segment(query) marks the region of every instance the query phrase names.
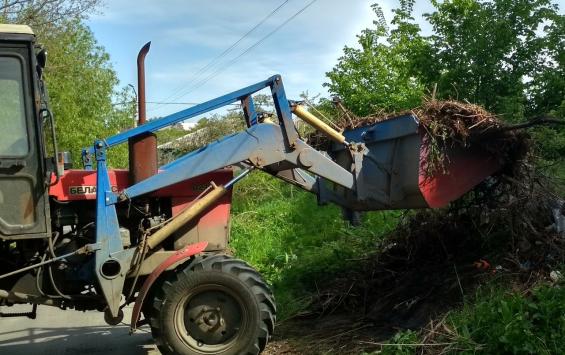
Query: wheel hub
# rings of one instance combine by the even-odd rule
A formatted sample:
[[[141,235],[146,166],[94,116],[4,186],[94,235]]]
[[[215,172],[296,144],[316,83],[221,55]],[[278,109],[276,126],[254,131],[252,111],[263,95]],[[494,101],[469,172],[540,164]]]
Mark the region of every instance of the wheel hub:
[[[182,324],[184,329],[180,329],[184,339],[192,347],[204,352],[214,353],[219,350],[229,347],[236,338],[239,331],[245,321],[245,317],[243,313],[241,301],[227,288],[217,285],[213,285],[204,289],[194,290],[186,299],[184,303],[184,308],[178,316],[182,316],[182,321],[178,318],[177,324]]]
[[[218,318],[219,314],[211,313],[210,315],[206,316],[204,314],[203,319],[204,323],[207,325],[211,327],[215,327],[218,322]],[[216,311],[212,311],[210,312],[214,312]]]
[[[196,318],[194,323],[204,332],[213,332],[219,330],[218,328],[222,327],[225,328],[225,321],[221,312],[221,308],[212,309],[204,306],[201,312],[201,315]]]

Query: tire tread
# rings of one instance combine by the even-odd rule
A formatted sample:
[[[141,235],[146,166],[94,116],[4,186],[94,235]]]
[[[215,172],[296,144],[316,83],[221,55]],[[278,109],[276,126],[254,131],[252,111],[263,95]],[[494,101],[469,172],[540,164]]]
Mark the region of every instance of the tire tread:
[[[264,350],[268,341],[274,330],[276,319],[276,306],[274,296],[269,287],[258,272],[245,262],[239,259],[233,258],[223,254],[215,254],[215,255],[195,257],[191,262],[180,267],[164,276],[165,280],[159,284],[152,299],[145,302],[150,302],[151,308],[149,323],[156,345],[163,354],[175,354],[173,347],[169,344],[160,327],[160,322],[161,311],[169,296],[175,292],[175,284],[185,282],[190,278],[193,273],[205,271],[226,273],[236,276],[253,294],[259,306],[259,313],[261,320],[257,326],[257,338],[251,342],[249,347],[240,354],[258,354]]]

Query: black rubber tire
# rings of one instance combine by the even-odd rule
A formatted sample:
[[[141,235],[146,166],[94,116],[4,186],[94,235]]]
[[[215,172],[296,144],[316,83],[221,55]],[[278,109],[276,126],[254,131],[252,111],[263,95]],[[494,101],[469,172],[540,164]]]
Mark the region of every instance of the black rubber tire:
[[[189,264],[180,268],[169,274],[163,282],[158,283],[151,301],[151,311],[147,312],[154,340],[162,354],[196,355],[209,354],[235,355],[246,354],[258,354],[263,351],[274,329],[276,310],[273,294],[258,272],[242,260],[216,254],[210,256],[198,257]],[[203,295],[207,292],[218,292],[205,289],[217,287],[222,288],[237,307],[238,313],[245,320],[229,331],[234,334],[224,341],[220,339],[220,344],[206,344],[201,340],[194,340],[188,331],[194,320],[185,313],[189,312],[191,299],[197,299],[197,295]],[[210,349],[215,346],[225,347],[218,351]],[[220,316],[224,324],[231,323]],[[179,325],[179,317],[183,317],[183,323]],[[186,323],[189,317],[192,323]]]

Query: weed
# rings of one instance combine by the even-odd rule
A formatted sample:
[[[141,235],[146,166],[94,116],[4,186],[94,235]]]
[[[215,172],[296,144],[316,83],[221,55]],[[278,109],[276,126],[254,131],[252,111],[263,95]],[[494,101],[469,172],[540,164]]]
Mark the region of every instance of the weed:
[[[500,289],[487,292],[479,296],[475,304],[466,305],[461,311],[452,313],[448,318],[448,322],[456,334],[456,347],[466,353],[474,353],[481,350],[491,353],[535,354],[559,354],[565,347],[565,289],[559,286],[553,287],[545,285],[534,289],[529,297],[516,293],[504,293]]]

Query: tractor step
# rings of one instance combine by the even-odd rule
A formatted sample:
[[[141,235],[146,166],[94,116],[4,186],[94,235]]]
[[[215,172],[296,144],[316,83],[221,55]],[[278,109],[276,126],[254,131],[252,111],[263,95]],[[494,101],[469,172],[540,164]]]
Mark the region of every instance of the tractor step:
[[[32,307],[32,311],[30,312],[20,312],[8,313],[0,312],[0,317],[5,318],[22,317],[26,317],[30,319],[36,319],[37,315],[37,306],[35,303]]]

